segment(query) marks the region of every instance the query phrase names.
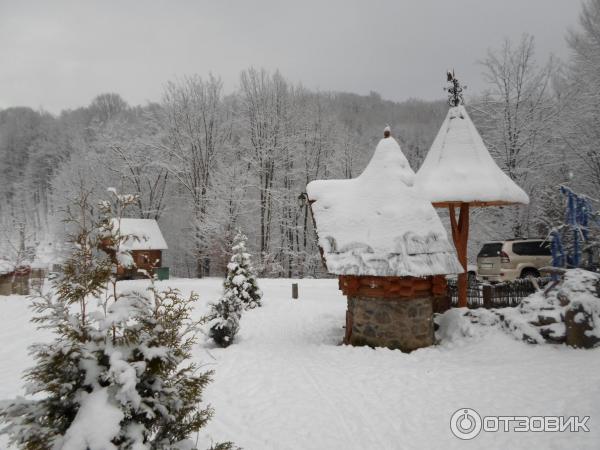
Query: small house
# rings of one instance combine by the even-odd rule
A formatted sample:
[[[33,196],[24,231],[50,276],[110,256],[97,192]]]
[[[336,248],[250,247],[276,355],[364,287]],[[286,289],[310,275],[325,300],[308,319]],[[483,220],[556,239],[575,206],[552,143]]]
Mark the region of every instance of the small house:
[[[347,297],[346,331],[344,342],[353,345],[383,346],[408,351],[434,344],[433,311],[435,299],[446,298],[446,274],[458,274],[462,269],[452,244],[448,240],[445,229],[429,200],[413,187],[415,175],[399,145],[387,129],[367,167],[358,178],[343,180],[319,180],[308,183],[307,192],[318,236],[318,243],[328,272],[339,276],[339,287]]]
[[[4,259],[0,259],[0,295],[29,295],[29,282],[31,270],[31,267],[27,265],[16,266],[12,263]]]
[[[113,224],[116,231],[123,236],[129,236],[121,244],[121,249],[129,251],[137,268],[128,268],[121,265],[118,266],[118,277],[121,279],[127,279],[140,278],[139,270],[145,270],[151,273],[156,273],[160,279],[168,278],[168,268],[163,267],[163,253],[168,247],[156,220],[149,219],[120,218],[122,219],[113,219]]]

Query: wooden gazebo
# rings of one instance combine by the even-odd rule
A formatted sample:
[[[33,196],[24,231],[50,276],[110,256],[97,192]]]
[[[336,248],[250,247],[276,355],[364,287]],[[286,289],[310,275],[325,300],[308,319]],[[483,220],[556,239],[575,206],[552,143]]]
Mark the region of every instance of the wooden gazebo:
[[[456,274],[462,270],[442,223],[429,201],[413,188],[415,175],[396,141],[387,128],[383,138],[379,143],[371,160],[362,174],[355,179],[313,181],[306,188],[316,226],[319,245],[328,271],[339,276],[340,288],[348,298],[345,343],[356,345],[384,346],[408,351],[433,344],[433,302],[446,295],[446,274]]]
[[[467,248],[469,229],[469,211],[474,207],[500,206],[529,203],[529,197],[516,183],[499,168],[493,159],[463,105],[462,90],[458,81],[453,73],[448,73],[448,80],[451,84],[449,99],[450,109],[421,167],[416,175],[415,187],[427,197],[436,208],[448,208],[454,244],[463,270],[458,279],[459,307],[467,306]],[[455,216],[459,209],[459,218]]]

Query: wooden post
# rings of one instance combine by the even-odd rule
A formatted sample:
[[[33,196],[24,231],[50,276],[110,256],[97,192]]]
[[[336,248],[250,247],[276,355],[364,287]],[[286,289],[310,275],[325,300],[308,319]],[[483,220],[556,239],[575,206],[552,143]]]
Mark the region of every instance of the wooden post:
[[[483,307],[487,309],[490,309],[494,307],[493,300],[493,289],[491,285],[483,285]]]
[[[298,283],[292,283],[292,298],[294,299],[298,299]]]
[[[461,203],[458,221],[456,220],[455,209],[454,205],[450,204],[449,207],[450,219],[453,239],[459,261],[463,267],[463,273],[459,274],[457,286],[458,292],[458,307],[467,307],[467,287],[468,283],[467,272],[467,249],[469,226],[469,203]]]

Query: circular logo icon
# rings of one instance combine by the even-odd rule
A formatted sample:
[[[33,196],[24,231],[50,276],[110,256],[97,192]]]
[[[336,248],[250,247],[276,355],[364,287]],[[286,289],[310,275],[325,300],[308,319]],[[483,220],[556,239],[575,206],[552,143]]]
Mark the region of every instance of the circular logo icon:
[[[464,440],[469,440],[475,438],[480,432],[482,428],[482,420],[479,414],[475,410],[468,408],[463,408],[456,411],[452,416],[450,422],[450,427],[453,434],[458,438]]]

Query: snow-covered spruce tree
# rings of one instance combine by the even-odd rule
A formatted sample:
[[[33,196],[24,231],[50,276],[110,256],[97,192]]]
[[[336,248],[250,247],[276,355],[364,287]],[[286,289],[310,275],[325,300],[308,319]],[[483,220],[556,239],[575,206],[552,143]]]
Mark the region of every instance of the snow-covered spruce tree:
[[[209,335],[220,347],[228,347],[233,341],[239,329],[239,322],[244,308],[239,298],[234,295],[233,291],[226,290],[218,302],[210,305]]]
[[[210,419],[212,410],[199,408],[203,389],[210,380],[210,372],[198,372],[194,364],[187,364],[199,322],[191,319],[191,310],[198,297],[195,293],[186,299],[175,290],[158,291],[152,283],[147,293],[120,293],[110,288],[115,276],[117,261],[126,262],[132,259],[121,249],[120,242],[133,237],[120,235],[110,219],[121,213],[135,201],[135,197],[119,195],[113,190],[112,201],[101,203],[102,221],[95,220],[90,213],[89,193],[82,194],[78,204],[80,213],[77,218],[70,216],[77,228],[71,239],[74,249],[64,268],[64,273],[54,286],[54,293],[34,300],[35,321],[56,334],[52,342],[34,345],[31,350],[37,364],[26,372],[27,393],[35,398],[20,398],[0,403],[0,421],[5,424],[0,432],[8,434],[10,443],[23,449],[40,450],[128,449],[143,450],[191,449],[195,447],[188,438]],[[233,448],[231,443],[223,443],[212,448],[221,450]]]
[[[261,305],[262,293],[258,286],[255,273],[250,260],[250,254],[246,252],[246,236],[239,231],[234,239],[232,249],[232,256],[227,266],[228,271],[224,283],[224,289],[223,294],[218,302],[211,305],[210,318],[210,329],[209,334],[219,346],[226,347],[231,344],[239,328],[239,320],[244,309],[251,309]]]
[[[252,265],[251,256],[246,250],[247,237],[238,230],[233,242],[231,259],[227,266],[227,274],[224,283],[224,289],[226,293],[229,291],[241,301],[245,309],[251,309],[261,306],[262,293],[258,286],[256,273]]]

